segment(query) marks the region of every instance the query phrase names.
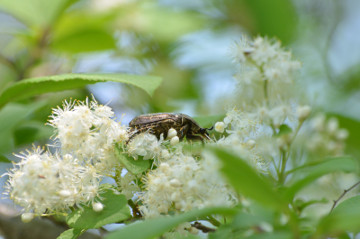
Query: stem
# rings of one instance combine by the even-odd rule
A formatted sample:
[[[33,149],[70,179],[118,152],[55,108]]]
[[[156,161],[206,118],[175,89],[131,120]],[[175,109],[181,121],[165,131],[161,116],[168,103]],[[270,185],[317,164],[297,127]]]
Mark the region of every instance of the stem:
[[[285,172],[286,168],[286,164],[290,156],[291,148],[292,145],[304,121],[299,121],[299,123],[297,127],[288,144],[287,151],[287,153],[285,150],[281,150],[282,154],[281,163],[282,161],[281,168],[281,169],[279,177],[279,183],[282,184],[284,183],[288,174],[289,173]]]
[[[208,216],[208,221],[213,225],[217,227],[218,227],[222,224],[220,222],[213,217],[212,216]]]
[[[268,92],[268,81],[266,78],[264,81],[264,87],[263,91],[264,89],[264,93],[265,103],[267,107],[269,105]]]
[[[285,172],[286,166],[287,161],[288,157],[285,150],[281,150],[281,167],[280,171],[279,178],[278,177],[279,184],[283,184],[285,182],[286,176]]]
[[[115,181],[117,188],[120,189],[121,187],[120,181],[121,179],[121,169],[117,168],[115,170],[115,175],[112,177]]]
[[[360,184],[360,181],[359,181],[353,185],[349,188],[344,190],[342,194],[340,195],[338,199],[334,200],[334,202],[329,213],[333,212],[332,211],[336,206],[341,199],[350,191],[356,187]]]

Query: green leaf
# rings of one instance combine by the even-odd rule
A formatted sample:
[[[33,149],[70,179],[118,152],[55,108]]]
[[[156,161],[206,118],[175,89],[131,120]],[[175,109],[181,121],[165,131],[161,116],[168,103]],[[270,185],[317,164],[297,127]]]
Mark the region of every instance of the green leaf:
[[[122,147],[121,145],[117,144],[115,148],[115,153],[117,158],[124,166],[128,171],[135,175],[139,174],[145,171],[150,168],[151,164],[151,162],[150,160],[146,160],[140,159],[136,160],[125,153],[123,152]]]
[[[288,43],[291,39],[295,31],[296,27],[296,12],[291,0],[274,0],[270,1],[256,0],[244,0],[248,9],[248,13],[252,14],[252,21],[255,26],[250,29],[254,35],[263,35],[271,37],[278,37],[282,42]]]
[[[0,154],[0,162],[5,163],[9,163],[12,161],[10,160],[5,156]]]
[[[286,204],[282,198],[274,191],[270,184],[263,180],[255,170],[246,162],[238,156],[223,149],[217,148],[212,148],[212,150],[215,154],[221,161],[223,165],[221,170],[224,174],[233,187],[241,194],[254,200],[265,206],[282,210],[286,208]]]
[[[356,119],[356,118],[343,115],[335,114],[331,114],[331,113],[328,115],[336,117],[339,121],[339,124],[341,128],[347,128],[345,129],[349,131],[349,136],[346,140],[346,149],[345,149],[347,153],[355,156],[360,157],[360,146],[359,148],[360,142],[360,138],[357,136],[360,135],[360,119]]]
[[[127,29],[143,35],[150,35],[159,42],[173,42],[185,34],[191,32],[201,29],[204,24],[204,17],[194,11],[179,11],[166,7],[161,7],[153,2],[146,2],[135,5],[129,5],[129,8],[122,8],[121,11],[120,18],[117,22],[120,29]]]
[[[26,122],[20,124],[15,130],[14,132],[15,142],[15,146],[18,146],[26,144],[30,144],[36,141],[40,140],[49,139],[54,133],[54,131],[52,127],[47,125],[44,125],[44,123],[37,121],[24,121]]]
[[[151,96],[155,90],[161,83],[162,79],[158,77],[152,76],[129,75],[123,74],[62,74],[64,75],[49,76],[34,78],[23,80],[9,87],[2,92],[0,96],[0,107],[4,105],[10,101],[14,101],[49,92],[54,92],[84,87],[88,84],[92,84],[100,82],[106,82],[110,81],[128,84],[141,88]]]
[[[78,229],[73,228],[69,229],[60,234],[57,238],[58,239],[75,239],[79,237],[85,230],[81,229]]]
[[[293,234],[289,232],[283,231],[285,232],[278,231],[276,232],[262,233],[253,235],[245,238],[254,239],[286,239],[293,238]]]
[[[82,29],[82,30],[62,37],[54,40],[51,45],[55,50],[71,53],[77,53],[86,52],[107,50],[116,48],[116,43],[114,38],[112,34],[102,29]]]
[[[11,14],[22,21],[24,23],[30,26],[34,26],[34,25],[43,27],[50,26],[57,18],[71,3],[76,2],[73,0],[54,0],[50,1],[46,0],[0,0],[0,9]]]
[[[75,53],[106,50],[116,48],[116,44],[111,27],[110,27],[113,23],[114,19],[117,14],[110,14],[107,12],[94,14],[85,10],[78,9],[77,11],[69,12],[60,19],[54,27],[53,30],[52,40],[49,45],[55,50],[66,52],[71,54]],[[74,24],[75,21],[78,24]]]
[[[285,195],[290,201],[294,197],[297,192],[302,189],[306,186],[313,182],[320,177],[327,174],[340,171],[347,172],[358,172],[358,165],[356,161],[352,157],[346,156],[339,157],[329,158],[322,161],[303,166],[293,171],[302,176],[302,178],[297,180],[291,184],[288,189],[285,190]],[[296,175],[295,176],[296,179]]]
[[[44,106],[46,102],[38,102],[26,105],[22,104],[12,103],[8,105],[0,110],[0,138],[2,139],[0,142],[0,153],[7,153],[13,150],[14,146],[14,139],[13,132],[18,124],[26,119],[36,110]]]
[[[202,127],[206,127],[209,128],[215,125],[216,122],[221,121],[224,119],[225,115],[213,115],[209,116],[201,116],[193,117],[196,122]]]
[[[103,226],[107,224],[119,222],[123,221],[127,219],[131,216],[129,207],[127,205],[127,200],[125,196],[121,195],[115,194],[113,190],[109,189],[99,195],[103,200],[100,202],[104,205],[104,209],[100,212],[95,212],[91,206],[83,206],[83,208],[78,209],[67,216],[66,221],[68,225],[74,228],[83,229],[98,228]]]
[[[123,228],[119,230],[108,234],[105,238],[107,239],[130,238],[137,238],[148,239],[153,238],[159,236],[180,224],[184,222],[193,221],[206,216],[215,214],[226,215],[233,215],[237,213],[237,209],[225,208],[205,208],[207,209],[195,210],[186,213],[174,216],[166,216],[153,219],[146,220],[141,222],[134,223]]]
[[[345,200],[341,203],[328,215],[321,219],[318,226],[316,234],[321,235],[337,235],[345,231],[350,231],[356,233],[360,232],[360,225],[359,221],[360,215],[360,195],[353,197]]]

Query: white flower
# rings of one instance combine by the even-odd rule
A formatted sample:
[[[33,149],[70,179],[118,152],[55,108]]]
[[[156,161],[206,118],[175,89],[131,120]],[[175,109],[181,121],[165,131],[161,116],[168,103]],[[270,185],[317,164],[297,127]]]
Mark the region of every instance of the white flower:
[[[162,151],[166,148],[162,145],[163,139],[158,140],[155,135],[148,133],[142,133],[137,135],[128,143],[127,147],[129,155],[130,155],[136,159],[139,157],[137,156],[142,156],[144,160],[153,159],[160,156]]]

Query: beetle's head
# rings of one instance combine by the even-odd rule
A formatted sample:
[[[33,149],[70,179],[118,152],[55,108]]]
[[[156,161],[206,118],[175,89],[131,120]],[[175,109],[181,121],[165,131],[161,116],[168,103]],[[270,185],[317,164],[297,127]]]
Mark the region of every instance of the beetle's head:
[[[206,131],[211,130],[214,128],[213,126],[209,128],[200,128],[199,133],[200,131],[201,136],[202,135],[209,140],[211,140],[211,139],[208,132]]]

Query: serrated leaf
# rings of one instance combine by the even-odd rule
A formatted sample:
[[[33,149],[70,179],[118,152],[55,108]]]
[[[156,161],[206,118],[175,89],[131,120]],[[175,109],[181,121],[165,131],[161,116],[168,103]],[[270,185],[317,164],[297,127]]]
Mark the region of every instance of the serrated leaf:
[[[5,89],[0,96],[0,107],[11,101],[14,101],[49,92],[53,92],[66,90],[84,87],[88,84],[94,84],[100,82],[106,82],[110,81],[128,84],[138,87],[143,90],[151,96],[155,90],[161,83],[162,79],[160,77],[135,75],[117,74],[62,74],[64,75],[49,76],[26,79],[19,82]]]
[[[352,157],[346,156],[341,157],[329,158],[319,162],[304,166],[293,171],[303,176],[300,180],[299,178],[289,186],[285,191],[285,195],[290,201],[295,195],[295,194],[306,186],[313,182],[320,177],[327,174],[340,171],[345,172],[358,172],[358,165],[356,161]]]
[[[360,225],[359,221],[360,215],[360,195],[353,197],[345,200],[341,203],[328,215],[322,218],[319,223],[316,234],[321,235],[326,235],[330,236],[333,235],[337,235],[342,232],[349,231],[356,233],[360,232]]]
[[[284,200],[272,189],[271,185],[261,178],[257,172],[246,162],[238,156],[233,153],[227,151],[223,149],[217,148],[210,148],[222,163],[222,171],[229,182],[239,193],[256,201],[265,206],[282,210],[282,209],[286,208],[286,204]]]
[[[85,231],[82,229],[78,229],[72,228],[70,229],[69,229],[60,234],[57,238],[58,239],[76,239]]]
[[[119,230],[108,234],[105,238],[107,239],[130,238],[137,238],[148,239],[153,238],[159,236],[180,224],[184,222],[192,221],[202,217],[215,214],[226,215],[233,215],[237,213],[237,209],[225,208],[205,208],[207,209],[195,210],[186,213],[174,216],[169,216],[161,217],[154,219],[150,219],[140,222],[134,223],[123,228]]]
[[[68,225],[74,228],[83,229],[98,228],[103,226],[107,224],[119,222],[123,221],[127,219],[131,216],[129,207],[127,205],[127,200],[125,196],[116,194],[110,189],[99,195],[104,199],[100,202],[104,205],[104,209],[100,212],[95,212],[91,206],[83,206],[83,208],[78,209],[73,212],[67,216],[66,221]]]
[[[118,145],[117,143],[115,150],[115,154],[117,158],[121,163],[128,171],[135,175],[139,174],[145,171],[151,167],[151,162],[150,160],[146,160],[140,159],[136,160],[125,153],[123,151],[121,145]]]

